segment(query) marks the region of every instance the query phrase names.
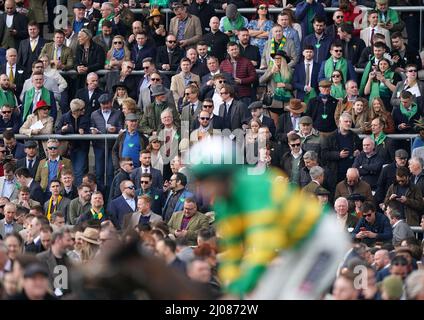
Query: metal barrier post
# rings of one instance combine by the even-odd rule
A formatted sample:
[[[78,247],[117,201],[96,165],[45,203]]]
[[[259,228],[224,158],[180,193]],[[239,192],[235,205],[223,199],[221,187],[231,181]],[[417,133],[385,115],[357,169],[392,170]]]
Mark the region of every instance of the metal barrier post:
[[[420,11],[420,15],[419,32],[419,49],[420,53],[422,49],[422,26],[423,28],[422,23],[423,23],[422,18],[422,8],[420,8],[419,13]]]
[[[104,179],[104,185],[106,188],[107,184],[107,173],[108,157],[108,141],[106,137],[105,138],[105,162]]]

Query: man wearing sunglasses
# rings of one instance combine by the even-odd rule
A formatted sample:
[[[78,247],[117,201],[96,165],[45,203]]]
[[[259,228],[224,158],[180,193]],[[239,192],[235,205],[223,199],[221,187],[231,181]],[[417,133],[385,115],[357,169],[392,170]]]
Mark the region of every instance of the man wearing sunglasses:
[[[214,114],[214,101],[210,98],[205,98],[203,102],[202,108],[202,112],[206,110],[209,116],[209,124],[213,129],[217,129],[222,130],[224,126],[223,118],[218,115]],[[195,119],[192,124],[193,130],[195,130],[199,128],[200,124],[199,119]]]
[[[207,89],[209,89],[213,88],[214,84],[214,76],[219,74],[223,76],[225,81],[228,83],[234,83],[234,80],[231,74],[224,72],[220,71],[220,66],[218,58],[214,56],[209,56],[207,59],[206,65],[209,71],[209,73],[205,74],[201,79],[201,90],[206,90],[205,86],[206,87],[211,87]]]
[[[166,38],[165,46],[162,46],[157,49],[156,61],[156,65],[159,70],[170,71],[176,71],[179,65],[181,60],[185,54],[184,50],[177,46],[177,41],[175,35],[169,34]]]
[[[285,172],[289,178],[290,182],[299,185],[300,181],[300,170],[305,166],[303,158],[304,151],[302,150],[301,143],[301,137],[296,133],[288,133],[287,137],[290,150],[284,154],[281,160],[280,166]]]
[[[6,128],[12,128],[12,130],[16,135],[19,131],[20,125],[20,121],[19,116],[15,113],[13,112],[14,108],[13,108],[9,105],[5,104],[1,107],[0,126],[0,133],[3,133]],[[3,75],[0,76],[0,81],[1,83],[3,77],[5,77],[4,73]]]
[[[152,93],[153,93],[152,86],[159,85],[164,85],[165,95],[167,99],[167,104],[175,106],[175,102],[172,94],[169,89],[170,85],[169,80],[167,76],[162,76],[156,69],[152,61],[152,63],[149,69],[153,69],[154,67],[154,72],[150,73],[149,80],[146,84],[146,86],[143,84],[146,78],[145,76],[140,80],[139,85],[139,89],[138,108],[144,113],[147,106],[153,103],[155,99]],[[145,71],[146,76],[146,66],[144,61],[143,63]],[[149,57],[144,60],[150,59]]]
[[[135,192],[136,188],[134,184],[131,180],[125,180],[120,183],[120,187],[121,195],[116,198],[109,203],[108,210],[111,216],[111,219],[117,229],[120,230],[122,226],[124,217],[127,214],[136,211],[136,201]]]
[[[150,207],[153,212],[161,216],[162,216],[162,209],[164,202],[164,193],[162,188],[156,188],[152,186],[153,178],[152,173],[142,173],[140,179],[140,187],[136,191],[136,196],[146,195],[150,197],[151,201]]]
[[[318,78],[318,82],[319,81],[326,79],[331,81],[334,70],[340,70],[342,74],[342,83],[345,84],[347,80],[352,80],[356,81],[357,80],[355,71],[352,63],[343,57],[343,49],[340,40],[333,43],[330,50],[331,56],[326,60],[322,62]]]
[[[111,201],[121,195],[120,187],[120,183],[125,180],[130,180],[130,174],[134,167],[133,163],[133,159],[129,157],[122,157],[119,162],[119,169],[115,175],[110,188],[109,198],[110,200]]]
[[[390,224],[389,220],[383,213],[377,212],[375,207],[372,202],[365,202],[363,205],[363,215],[356,226],[352,233],[352,238],[364,243],[371,247],[375,245],[376,242],[391,243],[392,239],[392,228]]]
[[[133,75],[132,72],[134,69],[134,63],[128,60],[122,61],[121,72],[109,72],[105,75],[105,79],[106,83],[105,90],[106,91],[113,95],[114,93],[113,87],[118,84],[123,84],[127,86],[128,90],[128,96],[137,101],[137,96],[138,80],[137,76]]]

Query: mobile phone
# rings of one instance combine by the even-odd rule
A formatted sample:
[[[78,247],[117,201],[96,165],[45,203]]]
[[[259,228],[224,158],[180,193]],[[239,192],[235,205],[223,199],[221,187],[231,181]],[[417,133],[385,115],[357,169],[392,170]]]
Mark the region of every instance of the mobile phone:
[[[346,152],[349,152],[349,149],[345,148],[343,148],[342,151],[344,152],[348,151]]]
[[[366,228],[364,227],[360,227],[360,231],[366,231]]]
[[[402,197],[400,195],[396,195],[395,199],[398,199]]]

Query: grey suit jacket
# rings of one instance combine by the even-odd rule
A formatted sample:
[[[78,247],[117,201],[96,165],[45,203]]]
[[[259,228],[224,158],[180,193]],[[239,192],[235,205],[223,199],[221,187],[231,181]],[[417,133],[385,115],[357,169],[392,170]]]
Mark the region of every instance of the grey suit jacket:
[[[71,35],[69,46],[68,44],[67,47],[70,48],[73,55],[75,58],[76,53],[76,49],[78,44],[78,35],[77,33],[73,33],[72,37]],[[67,40],[65,38],[65,46]]]
[[[5,230],[5,219],[1,219],[3,220],[0,220],[0,236],[4,239],[6,235]],[[22,225],[18,224],[15,222],[13,222],[13,232],[18,232],[22,230],[23,229]]]
[[[287,39],[286,43],[283,48],[283,51],[287,53],[287,54],[291,59],[291,60],[288,64],[289,67],[294,68],[297,63],[299,60],[299,56],[297,55],[294,43],[292,39]],[[271,58],[270,54],[271,50],[271,39],[265,43],[265,44],[261,60],[260,68],[268,68]]]
[[[371,27],[367,27],[360,31],[360,39],[362,39],[365,43],[366,47],[371,46]],[[391,48],[390,34],[388,30],[384,28],[378,26],[374,28],[374,34],[377,33],[383,34],[385,37],[385,42],[388,47]]]
[[[56,260],[50,248],[49,250],[39,253],[36,256],[38,260],[42,263],[46,265],[49,271],[49,278],[51,287],[53,288],[53,284],[54,278],[57,274],[57,272],[55,275],[55,268],[57,264]],[[70,266],[71,264],[68,257],[64,254],[63,258],[65,262],[65,266]]]
[[[138,109],[143,113],[144,113],[145,109],[148,105],[152,104],[151,99],[150,93],[150,88],[143,88],[139,93],[138,105]],[[165,88],[166,95],[167,99],[167,104],[170,105],[174,105],[175,107],[175,103],[174,98],[171,91],[167,88]]]
[[[63,197],[56,208],[55,211],[59,211],[62,212],[65,217],[65,220],[68,216],[68,211],[71,200],[65,197]],[[44,203],[43,208],[45,213],[47,213],[48,210],[49,200],[48,200]],[[53,213],[52,211],[51,213]]]
[[[90,127],[97,128],[101,134],[106,134],[108,133],[106,129],[106,123],[102,113],[101,109],[94,111],[91,115]],[[116,110],[112,109],[111,114],[108,120],[107,124],[109,124],[116,127],[116,134],[118,134],[120,130],[123,126],[122,121],[122,114],[120,110]],[[104,148],[104,141],[93,141],[93,147],[99,147]],[[113,147],[114,141],[110,140],[109,140],[108,145],[111,149]]]
[[[241,130],[242,126],[242,122],[244,118],[245,118],[247,113],[247,109],[245,105],[240,101],[236,100],[233,100],[231,108],[231,126],[230,130],[234,130],[240,128]],[[226,107],[222,103],[219,107],[219,116],[223,118],[224,118],[224,108]]]
[[[198,116],[200,113],[202,109],[202,105],[203,105],[201,101],[198,101],[197,106],[197,107],[195,110],[193,116],[191,113],[191,106],[190,104],[184,107],[183,108],[181,114],[181,123],[184,121],[188,121],[188,125],[190,129],[190,131],[192,130],[192,126],[193,120],[195,120]]]
[[[138,212],[133,212],[135,213],[128,214],[124,216],[123,225],[122,229],[125,230],[133,230],[139,223],[140,218],[142,213]],[[149,223],[152,224],[163,221],[162,217],[160,215],[156,214],[151,211],[150,216]]]
[[[19,192],[17,187],[16,184],[15,184],[13,188],[13,191],[10,197],[9,198],[10,201],[14,200],[18,198],[18,194]],[[2,195],[3,194],[3,190],[5,182],[5,177],[0,177],[0,195]]]

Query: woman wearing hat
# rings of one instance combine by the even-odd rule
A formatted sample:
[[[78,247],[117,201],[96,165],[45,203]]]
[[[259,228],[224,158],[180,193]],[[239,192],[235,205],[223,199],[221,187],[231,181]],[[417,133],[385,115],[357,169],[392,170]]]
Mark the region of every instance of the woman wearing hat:
[[[53,117],[49,116],[50,106],[43,100],[39,100],[34,108],[33,113],[28,116],[27,119],[22,126],[18,133],[30,136],[35,135],[43,135],[41,134],[47,135],[53,133],[53,128],[54,122]],[[46,150],[47,146],[47,142],[43,142],[43,150]]]
[[[149,143],[146,149],[150,151],[151,153],[151,166],[156,169],[161,171],[162,175],[163,175],[163,169],[164,165],[161,152],[161,146],[162,146],[161,142],[158,137],[158,136],[154,135],[149,138]]]
[[[128,88],[125,84],[121,83],[119,83],[113,86],[114,95],[113,97],[112,104],[113,108],[117,110],[122,110],[122,106],[123,100],[127,99],[128,97]]]
[[[166,33],[164,16],[161,14],[159,9],[157,8],[153,8],[155,9],[152,9],[149,16],[147,17],[145,25],[145,29],[148,35],[151,39],[153,39],[156,44],[157,47],[165,45]]]
[[[115,35],[112,41],[112,48],[108,52],[106,58],[105,65],[105,69],[120,70],[122,62],[125,60],[130,60],[131,52],[127,48],[125,42],[125,38],[120,35]]]
[[[275,54],[271,54],[273,61],[271,61],[270,65],[264,74],[259,79],[260,84],[266,84],[268,93],[273,93],[273,99],[271,107],[269,108],[270,114],[276,125],[278,124],[278,117],[283,113],[285,104],[292,98],[292,90],[293,88],[291,84],[292,74],[290,69],[287,64],[287,59],[289,59],[284,51],[278,50]]]
[[[99,231],[93,228],[87,227],[81,235],[80,233],[80,239],[82,240],[81,251],[79,252],[83,263],[92,260],[95,256],[99,248],[100,243],[99,238]]]

